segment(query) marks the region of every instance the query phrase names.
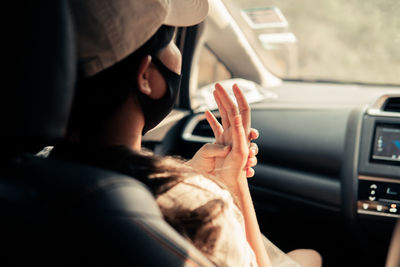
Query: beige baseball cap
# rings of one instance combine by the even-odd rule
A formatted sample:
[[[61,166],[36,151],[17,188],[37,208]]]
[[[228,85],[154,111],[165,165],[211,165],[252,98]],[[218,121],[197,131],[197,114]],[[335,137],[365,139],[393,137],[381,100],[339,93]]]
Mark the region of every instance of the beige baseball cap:
[[[208,0],[69,0],[71,9],[74,19],[77,35],[78,56],[80,61],[81,66],[86,76],[91,76],[116,63],[124,58],[136,50],[152,37],[161,25],[166,25],[179,27],[190,26],[200,23],[206,16],[208,12]]]

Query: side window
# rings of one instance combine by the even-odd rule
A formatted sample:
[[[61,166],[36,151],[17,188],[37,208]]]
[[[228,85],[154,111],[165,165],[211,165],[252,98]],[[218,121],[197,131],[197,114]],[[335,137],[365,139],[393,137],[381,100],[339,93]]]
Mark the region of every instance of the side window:
[[[207,46],[203,46],[203,47],[200,53],[199,65],[198,82],[198,88],[203,87],[201,86],[207,85],[220,80],[230,79],[232,76],[228,69],[225,66],[217,57]]]

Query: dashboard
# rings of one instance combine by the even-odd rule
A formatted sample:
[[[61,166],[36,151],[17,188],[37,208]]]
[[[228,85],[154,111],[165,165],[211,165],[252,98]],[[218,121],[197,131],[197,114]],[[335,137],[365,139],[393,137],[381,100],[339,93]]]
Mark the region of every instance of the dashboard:
[[[400,110],[400,97],[383,96],[379,98],[374,106],[368,109],[363,119],[363,123],[361,137],[360,153],[358,169],[358,188],[357,213],[377,216],[392,217],[400,218],[400,113],[396,112],[396,105]]]

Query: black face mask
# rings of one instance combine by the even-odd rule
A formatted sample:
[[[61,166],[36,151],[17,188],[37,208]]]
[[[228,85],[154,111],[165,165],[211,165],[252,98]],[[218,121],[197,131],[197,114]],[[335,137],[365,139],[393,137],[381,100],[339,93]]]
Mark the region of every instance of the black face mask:
[[[143,113],[144,113],[145,123],[142,133],[143,135],[150,130],[159,124],[171,111],[173,107],[179,93],[180,84],[181,80],[181,76],[167,68],[159,59],[153,56],[152,61],[157,67],[161,73],[165,80],[167,85],[167,89],[163,97],[159,99],[153,99],[146,95],[138,91],[138,99],[140,103]]]

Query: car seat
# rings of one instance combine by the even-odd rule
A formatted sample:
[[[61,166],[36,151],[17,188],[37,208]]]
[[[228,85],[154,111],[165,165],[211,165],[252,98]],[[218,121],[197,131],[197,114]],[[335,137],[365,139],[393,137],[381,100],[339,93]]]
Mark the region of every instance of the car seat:
[[[0,252],[0,266],[20,266],[27,264],[35,266],[199,266],[212,266],[208,259],[166,223],[152,195],[145,186],[133,178],[109,171],[60,160],[38,157],[34,155],[41,146],[55,143],[62,138],[65,130],[72,101],[76,66],[75,48],[73,27],[67,2],[63,0],[53,0],[33,1],[26,0],[19,3],[7,11],[19,17],[14,50],[12,54],[17,55],[14,63],[10,68],[13,72],[13,85],[6,95],[1,98],[1,104],[5,111],[1,113],[2,126],[1,139],[3,143],[0,167],[0,240],[2,244]]]

